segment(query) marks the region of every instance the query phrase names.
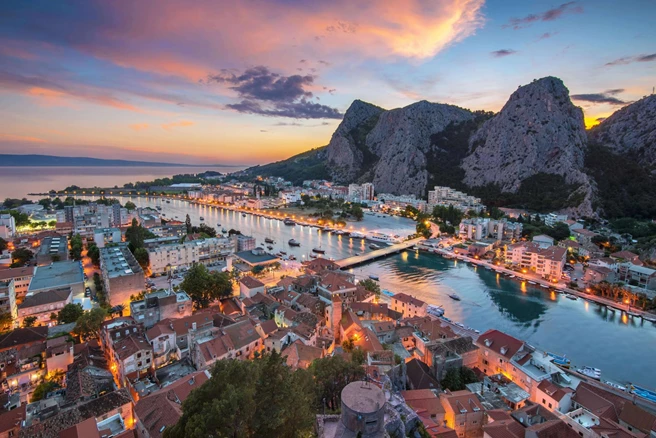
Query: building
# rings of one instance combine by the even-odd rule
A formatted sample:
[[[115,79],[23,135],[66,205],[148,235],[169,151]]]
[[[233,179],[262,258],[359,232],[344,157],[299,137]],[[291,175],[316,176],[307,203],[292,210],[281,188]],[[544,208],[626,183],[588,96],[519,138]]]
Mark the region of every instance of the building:
[[[34,275],[28,288],[28,294],[33,295],[45,291],[67,287],[71,288],[73,297],[84,293],[84,276],[82,264],[78,261],[61,261],[59,262],[54,262],[46,266],[39,266],[35,268]]]
[[[10,214],[0,214],[0,238],[7,240],[13,238],[16,232],[16,228],[15,221],[14,217]]]
[[[113,361],[117,366],[117,379],[124,385],[130,380],[140,379],[141,375],[148,373],[154,367],[153,358],[153,349],[143,333],[139,330],[135,333],[130,333],[126,337],[116,340],[113,344]]]
[[[10,314],[12,318],[12,322],[16,320],[17,316],[17,309],[14,283],[13,279],[8,281],[0,281],[0,313],[6,313]]]
[[[561,279],[567,253],[565,248],[557,246],[550,246],[546,248],[541,248],[539,244],[534,242],[520,242],[509,245],[506,252],[506,263],[508,263],[533,272],[547,279],[554,281],[558,281]]]
[[[428,207],[431,211],[436,206],[451,206],[465,212],[472,210],[479,212],[485,207],[481,203],[481,199],[466,194],[448,187],[439,186],[435,186],[433,190],[428,191]]]
[[[459,227],[459,237],[471,240],[480,240],[486,238],[492,238],[498,241],[516,241],[522,238],[523,227],[522,223],[516,222],[510,222],[505,219],[497,220],[486,218],[470,218],[461,220]]]
[[[554,239],[551,237],[543,234],[532,237],[532,242],[537,243],[540,248],[544,249],[554,245]]]
[[[398,211],[405,210],[407,206],[415,208],[421,212],[425,212],[427,209],[427,203],[422,199],[418,199],[413,195],[395,195],[386,193],[377,195],[377,199],[382,202],[381,209]]]
[[[39,266],[44,266],[53,262],[64,261],[69,259],[68,243],[67,238],[58,236],[56,237],[47,237],[42,240],[40,247],[36,255],[36,261]]]
[[[220,329],[215,337],[194,344],[192,355],[192,360],[198,369],[206,369],[212,366],[217,360],[228,359],[239,359],[243,360],[252,359],[257,351],[258,353],[264,349],[264,340],[258,331],[254,322],[250,318],[227,326]]]
[[[253,237],[240,234],[234,234],[231,238],[233,242],[235,251],[238,252],[255,250],[256,246],[256,239]]]
[[[25,318],[31,317],[35,317],[36,321],[35,325],[50,325],[57,320],[51,316],[56,316],[63,307],[72,302],[72,291],[70,287],[61,288],[45,291],[32,295],[27,295],[20,305],[17,306],[18,322],[21,326]]]
[[[251,298],[258,293],[264,293],[265,284],[252,276],[245,276],[239,279],[240,296],[243,297]]]
[[[444,410],[444,419],[446,427],[453,429],[456,431],[458,437],[470,438],[471,437],[478,437],[482,435],[482,428],[484,424],[485,414],[483,406],[475,394],[467,390],[461,390],[452,392],[448,391],[440,394],[440,401]]]
[[[233,243],[227,238],[210,238],[163,245],[158,246],[148,249],[150,268],[150,272],[154,274],[163,274],[170,271],[175,271],[181,268],[189,268],[197,263],[207,265],[224,259],[233,252]]]
[[[245,271],[251,271],[253,267],[260,266],[265,267],[279,262],[279,258],[265,252],[263,248],[259,247],[251,250],[246,250],[235,253],[236,260],[235,261],[235,265],[242,265]]]
[[[106,247],[100,250],[100,265],[105,289],[109,303],[113,306],[120,305],[124,305],[128,303],[131,295],[139,294],[144,288],[145,284],[145,279],[143,270],[130,251],[126,246]]]
[[[162,290],[145,295],[144,299],[130,302],[130,315],[138,322],[144,325],[147,329],[155,325],[162,320],[167,319],[176,319],[191,316],[193,308],[193,304],[191,298],[183,291],[174,292],[169,290]]]
[[[425,302],[404,293],[397,293],[392,298],[391,309],[402,313],[404,318],[417,317],[422,317],[426,316],[426,311],[428,306]]]
[[[617,279],[633,286],[651,290],[656,290],[656,270],[644,266],[636,265],[632,263],[622,263],[617,265]]]
[[[385,424],[385,416],[386,398],[382,390],[377,386],[371,383],[363,382],[352,382],[345,386],[341,394],[341,408],[340,421],[336,431],[333,437],[352,436],[358,436],[364,438],[371,438],[384,436]]]
[[[16,297],[17,303],[20,303],[27,293],[36,268],[32,266],[27,267],[12,268],[0,270],[0,282],[5,281],[13,281],[14,287],[14,292]]]
[[[95,243],[98,248],[104,248],[107,243],[120,243],[122,240],[122,236],[120,228],[99,228],[94,230],[93,238]]]
[[[370,201],[374,200],[374,185],[371,183],[363,183],[362,185],[354,184],[350,184],[348,187],[348,200],[352,202],[361,202]]]
[[[566,223],[568,220],[568,214],[564,214],[552,213],[554,212],[547,214],[544,218],[545,225],[552,227],[553,226],[557,223],[561,222]]]

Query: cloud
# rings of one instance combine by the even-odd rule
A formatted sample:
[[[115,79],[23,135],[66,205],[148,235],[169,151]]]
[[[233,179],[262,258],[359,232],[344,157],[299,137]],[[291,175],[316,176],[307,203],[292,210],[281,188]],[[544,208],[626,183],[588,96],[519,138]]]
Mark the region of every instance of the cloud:
[[[192,126],[195,124],[193,121],[181,120],[183,121],[172,122],[166,123],[161,125],[163,129],[168,130],[166,131],[171,130],[175,128],[182,127],[187,127]]]
[[[502,50],[498,50],[490,52],[490,54],[494,57],[499,58],[504,57],[515,54],[518,52],[512,49],[500,49]]]
[[[548,32],[544,33],[538,37],[537,41],[548,39],[558,34],[556,33],[558,32]]]
[[[227,108],[243,113],[258,114],[268,116],[298,118],[341,118],[341,114],[337,109],[311,102],[311,98],[315,97],[309,89],[314,85],[315,75],[296,75],[286,76],[270,71],[266,66],[256,66],[248,69],[241,73],[222,69],[220,73],[209,75],[204,82],[208,84],[212,83],[227,84],[229,89],[235,91],[242,100],[238,103],[226,104]]]
[[[624,57],[616,59],[612,61],[605,64],[606,66],[610,66],[623,65],[630,64],[636,62],[649,62],[656,61],[656,53],[650,54]]]
[[[0,134],[0,141],[26,142],[29,143],[45,143],[46,140],[39,138],[30,136],[26,136],[7,134]]]
[[[567,14],[582,13],[583,9],[575,0],[570,2],[564,3],[557,7],[538,14],[530,14],[522,18],[511,18],[508,23],[503,25],[502,28],[511,28],[516,30],[528,27],[533,23],[541,21],[543,22],[556,20]]]
[[[149,124],[147,123],[139,123],[135,124],[132,124],[128,126],[133,130],[138,132],[139,131],[145,130],[149,128]]]
[[[631,102],[624,101],[620,99],[613,96],[624,92],[624,89],[612,89],[600,93],[580,94],[576,94],[571,96],[572,100],[593,103],[593,104],[602,103],[613,105],[624,105]]]

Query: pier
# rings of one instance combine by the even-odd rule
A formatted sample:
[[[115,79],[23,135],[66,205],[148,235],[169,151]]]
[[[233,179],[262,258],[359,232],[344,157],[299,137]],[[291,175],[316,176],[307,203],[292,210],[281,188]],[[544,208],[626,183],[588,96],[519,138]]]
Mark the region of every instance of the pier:
[[[357,256],[350,257],[335,261],[336,264],[339,265],[340,269],[345,269],[365,263],[394,254],[404,251],[416,245],[424,239],[422,238],[416,238],[379,249]]]

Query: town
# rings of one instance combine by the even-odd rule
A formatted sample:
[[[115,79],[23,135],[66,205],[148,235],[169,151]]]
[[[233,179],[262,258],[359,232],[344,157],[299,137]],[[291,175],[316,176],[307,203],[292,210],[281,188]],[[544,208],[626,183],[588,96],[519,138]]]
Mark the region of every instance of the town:
[[[479,331],[451,319],[442,306],[417,298],[412,290],[382,291],[377,278],[358,278],[348,267],[401,251],[432,252],[456,263],[466,263],[574,300],[588,300],[624,317],[654,323],[656,272],[623,246],[632,241],[600,223],[591,224],[555,213],[541,215],[509,209],[486,208],[479,199],[446,187],[434,187],[425,199],[375,193],[373,183],[338,186],[322,180],[305,181],[299,188],[280,178],[260,178],[250,182],[222,176],[211,184],[181,183],[137,189],[78,189],[52,193],[37,203],[7,201],[0,219],[3,255],[0,271],[0,322],[5,330],[0,338],[0,365],[4,399],[0,435],[32,437],[147,437],[178,436],[189,405],[184,402],[217,377],[219,367],[233,361],[261,362],[277,355],[288,370],[308,370],[319,382],[333,360],[353,374],[312,405],[310,430],[320,437],[367,436],[494,437],[639,437],[656,435],[656,393],[637,385],[627,387],[604,378],[594,366],[572,366],[565,351],[544,351],[492,327]],[[163,206],[173,201],[233,211],[370,243],[362,254],[337,261],[319,247],[301,261],[241,231],[165,215],[163,208],[137,207],[138,199],[154,199]],[[358,232],[358,223],[370,217],[404,216],[415,221],[417,228],[404,236],[378,231]]]

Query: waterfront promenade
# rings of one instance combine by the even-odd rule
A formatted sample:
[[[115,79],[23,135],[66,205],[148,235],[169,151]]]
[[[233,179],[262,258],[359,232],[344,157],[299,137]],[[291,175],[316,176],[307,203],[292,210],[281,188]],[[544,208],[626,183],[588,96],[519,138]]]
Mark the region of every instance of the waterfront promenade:
[[[419,243],[424,239],[422,238],[416,238],[382,248],[361,255],[349,257],[334,262],[339,265],[340,269],[344,269],[362,264],[406,250]]]

